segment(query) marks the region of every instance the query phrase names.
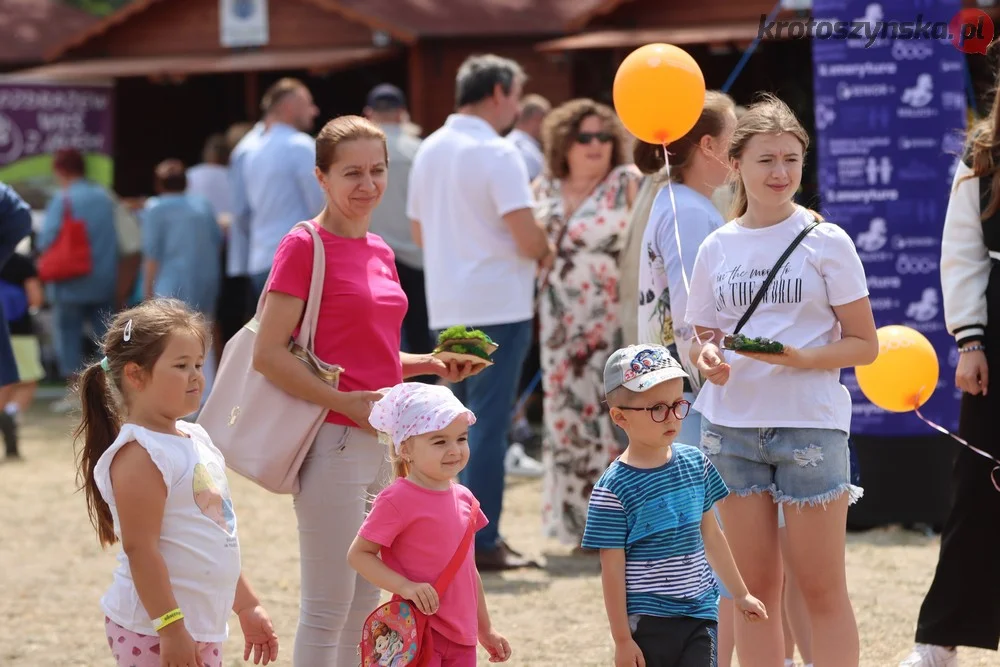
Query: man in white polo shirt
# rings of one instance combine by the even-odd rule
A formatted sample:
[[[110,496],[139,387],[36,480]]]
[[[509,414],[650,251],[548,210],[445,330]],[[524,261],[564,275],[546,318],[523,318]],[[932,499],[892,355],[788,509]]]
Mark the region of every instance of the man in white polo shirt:
[[[533,200],[524,163],[515,146],[503,138],[518,116],[524,73],[517,63],[494,55],[472,56],[461,65],[456,78],[456,113],[449,116],[444,126],[425,139],[416,155],[410,174],[407,214],[413,227],[414,240],[423,247],[429,326],[437,331],[460,324],[484,330],[498,345],[493,366],[453,388],[457,396],[477,415],[477,425],[470,433],[470,459],[461,480],[476,495],[490,523],[476,535],[476,562],[480,569],[501,570],[536,565],[508,547],[499,535],[508,431],[521,371],[531,343],[534,311],[534,283],[539,264],[549,265],[554,249],[532,213]]]

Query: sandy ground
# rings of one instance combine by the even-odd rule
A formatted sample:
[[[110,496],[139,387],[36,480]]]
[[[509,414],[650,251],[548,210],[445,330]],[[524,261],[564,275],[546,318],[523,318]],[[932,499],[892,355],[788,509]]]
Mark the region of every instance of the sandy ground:
[[[75,492],[72,447],[67,434],[72,427],[71,418],[50,416],[38,405],[23,429],[25,462],[0,466],[0,666],[62,667],[111,665],[97,601],[109,582],[115,553],[101,551],[87,520],[83,495]],[[488,597],[496,627],[508,637],[513,647],[512,665],[611,665],[612,653],[602,602],[597,560],[575,556],[540,537],[539,500],[540,486],[537,482],[513,481],[509,487],[503,533],[520,549],[547,557],[548,570],[485,576]],[[862,666],[892,667],[909,651],[917,611],[936,562],[938,540],[896,530],[881,530],[851,537],[847,554],[850,588],[861,630]],[[290,498],[271,495],[233,474],[231,483],[240,525],[245,568],[276,624],[282,647],[278,664],[289,665],[297,616],[298,574],[296,526]],[[960,653],[963,667],[1000,666],[1000,656],[992,652],[965,650]],[[241,664],[242,640],[234,618],[225,665],[231,667]]]

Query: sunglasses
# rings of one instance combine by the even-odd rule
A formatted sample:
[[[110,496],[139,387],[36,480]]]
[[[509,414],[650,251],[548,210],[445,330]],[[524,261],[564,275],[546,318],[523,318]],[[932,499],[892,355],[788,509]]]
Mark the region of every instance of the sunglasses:
[[[599,132],[595,133],[589,132],[579,132],[576,137],[577,142],[584,145],[589,144],[596,138],[601,143],[610,143],[614,138],[612,134],[607,132]]]
[[[650,407],[628,407],[618,406],[620,410],[647,411],[654,422],[659,423],[665,422],[670,412],[674,413],[675,419],[682,420],[689,414],[691,404],[688,400],[680,400],[672,404],[660,403]]]

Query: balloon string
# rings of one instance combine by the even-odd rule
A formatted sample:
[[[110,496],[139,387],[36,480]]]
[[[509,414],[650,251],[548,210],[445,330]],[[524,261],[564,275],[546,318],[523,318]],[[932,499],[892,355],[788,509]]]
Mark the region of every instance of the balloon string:
[[[685,288],[688,299],[690,298],[690,282],[687,275],[683,257],[682,246],[679,231],[680,222],[678,218],[677,208],[675,196],[672,186],[671,167],[666,142],[662,146],[664,157],[667,179],[667,187],[671,203],[674,223],[674,234],[683,283]],[[694,327],[694,334],[691,340],[695,340],[700,344],[705,345],[706,343]],[[714,335],[709,338],[707,342],[714,342]]]
[[[686,292],[688,298],[690,295],[690,285],[683,260],[681,240],[679,234],[679,222],[675,197],[672,185],[672,179],[670,171],[670,165],[669,154],[666,143],[662,144],[667,176],[667,186],[670,198],[673,215],[675,238],[682,277]]]
[[[920,419],[933,428],[941,433],[949,436],[975,453],[988,459],[997,464],[991,472],[990,476],[993,486],[1000,492],[1000,485],[997,480],[996,474],[1000,469],[1000,460],[982,450],[971,445],[964,439],[952,433],[943,427],[933,422],[922,415],[919,409],[915,407],[914,410],[916,414]]]

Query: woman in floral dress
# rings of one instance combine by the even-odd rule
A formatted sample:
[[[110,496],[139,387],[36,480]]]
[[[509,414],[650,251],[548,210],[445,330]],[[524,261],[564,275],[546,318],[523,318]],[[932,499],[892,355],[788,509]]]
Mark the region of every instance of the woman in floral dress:
[[[536,217],[544,224],[557,248],[557,257],[551,270],[540,278],[538,305],[544,394],[543,485],[543,524],[546,535],[578,547],[583,535],[588,501],[595,482],[620,449],[613,424],[603,408],[603,370],[608,356],[621,345],[622,336],[618,318],[618,257],[624,243],[630,210],[642,174],[632,165],[625,165],[628,138],[612,110],[589,99],[575,99],[557,108],[547,118],[542,132],[547,171],[535,181]]]

